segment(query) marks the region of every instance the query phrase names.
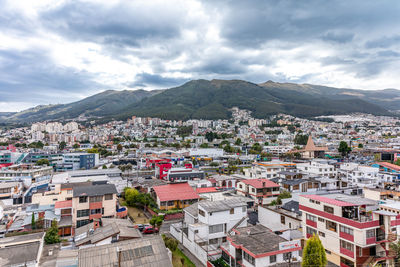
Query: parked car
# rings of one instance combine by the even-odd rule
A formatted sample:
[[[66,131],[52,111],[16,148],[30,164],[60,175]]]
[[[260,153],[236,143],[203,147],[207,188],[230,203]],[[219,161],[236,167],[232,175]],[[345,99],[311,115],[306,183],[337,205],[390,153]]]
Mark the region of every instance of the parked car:
[[[144,235],[145,234],[151,234],[156,233],[158,232],[158,228],[154,228],[151,226],[149,226],[147,227],[143,230]]]
[[[142,224],[137,224],[137,229],[142,232],[144,230],[145,226]]]

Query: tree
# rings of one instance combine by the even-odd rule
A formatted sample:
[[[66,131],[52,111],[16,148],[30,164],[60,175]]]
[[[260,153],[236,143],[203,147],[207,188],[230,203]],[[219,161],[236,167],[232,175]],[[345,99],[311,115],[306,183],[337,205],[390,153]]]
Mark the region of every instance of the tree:
[[[318,236],[314,234],[311,238],[308,239],[303,251],[302,263],[302,267],[326,266],[327,262],[326,253],[324,248]]]
[[[343,157],[348,155],[348,154],[351,150],[352,149],[348,146],[347,142],[343,141],[341,141],[339,145],[338,151],[340,152]]]
[[[123,148],[124,147],[120,144],[117,145],[117,149],[120,153],[121,152]]]
[[[63,141],[61,143],[60,141],[59,148],[60,150],[64,150],[65,146],[66,148],[66,143],[67,142]]]
[[[235,142],[235,145],[240,146],[242,142],[243,141],[239,138],[237,138]]]
[[[46,244],[50,244],[59,243],[60,241],[60,239],[58,233],[57,221],[54,219],[52,222],[51,227],[48,229],[44,238]]]
[[[76,149],[80,148],[80,145],[77,143],[76,142],[73,146],[74,149]]]
[[[204,143],[200,145],[200,148],[209,148],[208,144],[206,143]]]
[[[363,148],[363,144],[359,143],[358,146],[358,148]]]
[[[50,164],[49,160],[47,159],[40,159],[36,161],[36,165],[41,166],[41,165],[45,165],[49,166]]]
[[[308,140],[308,135],[297,134],[294,139],[294,143],[298,145],[306,145]]]
[[[99,153],[99,150],[96,148],[90,148],[92,149],[88,149],[87,152],[90,153]]]
[[[137,190],[133,188],[126,188],[125,191],[125,200],[128,206],[134,206],[135,204],[138,200],[139,193],[138,190]]]
[[[391,243],[389,246],[390,248],[389,254],[393,254],[395,263],[394,266],[399,266],[400,264],[400,239],[399,241]]]
[[[107,169],[107,166],[104,164],[102,167],[102,169]]]
[[[36,229],[36,224],[34,211],[32,214],[31,225],[31,229],[34,230]]]
[[[282,203],[282,199],[284,199],[291,198],[292,196],[290,192],[285,190],[284,191],[283,190],[277,198],[277,202],[280,206]]]
[[[152,220],[151,218],[150,223],[154,228],[155,226],[160,227],[162,225],[163,219],[164,219],[162,215],[159,216],[153,215]]]

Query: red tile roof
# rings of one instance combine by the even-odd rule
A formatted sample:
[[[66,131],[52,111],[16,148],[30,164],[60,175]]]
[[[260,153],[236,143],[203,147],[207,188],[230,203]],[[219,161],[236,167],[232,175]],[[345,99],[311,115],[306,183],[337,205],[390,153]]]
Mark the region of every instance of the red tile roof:
[[[325,203],[330,204],[337,206],[343,207],[344,206],[358,206],[352,203],[342,201],[330,198],[318,195],[302,195],[302,197],[304,197]]]
[[[384,167],[398,171],[400,171],[400,166],[390,163],[386,162],[378,162],[379,165]]]
[[[72,207],[72,200],[68,200],[64,201],[57,201],[55,204],[55,209],[64,208],[68,208]]]
[[[250,185],[256,188],[265,188],[278,187],[280,186],[276,183],[267,179],[246,179],[248,180],[244,180],[240,181],[246,184],[249,185]],[[265,183],[264,185],[262,184]]]
[[[196,192],[200,194],[201,193],[205,193],[218,192],[217,188],[215,187],[206,187],[204,188],[196,188]]]
[[[194,190],[188,183],[178,183],[176,184],[170,184],[158,186],[154,186],[153,188],[157,196],[160,200],[161,201],[183,200],[193,199],[197,199],[200,198],[199,196]]]

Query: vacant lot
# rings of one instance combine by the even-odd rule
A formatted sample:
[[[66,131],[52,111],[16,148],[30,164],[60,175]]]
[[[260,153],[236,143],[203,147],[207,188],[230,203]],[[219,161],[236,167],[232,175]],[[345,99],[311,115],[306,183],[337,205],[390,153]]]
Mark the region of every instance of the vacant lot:
[[[139,208],[131,207],[127,206],[123,199],[120,199],[120,205],[125,206],[128,208],[128,213],[130,217],[134,219],[134,223],[139,224],[147,224],[149,223],[149,219],[147,219],[142,210],[138,209]]]

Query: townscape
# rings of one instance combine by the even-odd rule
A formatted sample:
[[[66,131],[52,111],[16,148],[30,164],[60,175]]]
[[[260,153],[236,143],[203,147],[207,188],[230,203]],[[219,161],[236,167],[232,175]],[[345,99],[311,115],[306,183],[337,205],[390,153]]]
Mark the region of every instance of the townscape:
[[[27,127],[5,128],[1,131],[1,147],[0,256],[2,263],[15,266],[286,266],[298,266],[307,255],[305,248],[307,241],[318,238],[324,249],[327,264],[334,266],[369,266],[373,264],[391,265],[397,257],[397,234],[400,223],[399,181],[400,175],[400,120],[394,117],[353,114],[303,119],[284,114],[274,115],[264,119],[254,119],[250,111],[233,108],[231,120],[198,120],[178,121],[136,117],[123,121],[112,121],[99,125],[77,121],[47,121],[34,123]]]

